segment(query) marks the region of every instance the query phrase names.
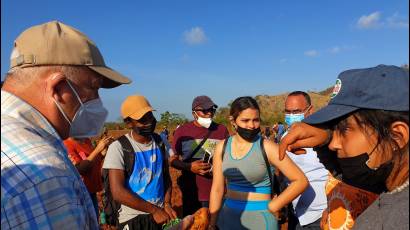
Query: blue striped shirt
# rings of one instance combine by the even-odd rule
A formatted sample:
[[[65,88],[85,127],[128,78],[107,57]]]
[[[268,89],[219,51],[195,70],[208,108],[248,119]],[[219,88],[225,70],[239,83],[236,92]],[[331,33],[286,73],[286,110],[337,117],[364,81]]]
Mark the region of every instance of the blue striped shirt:
[[[14,95],[2,90],[1,95],[1,229],[98,229],[98,223],[91,199],[85,186],[80,178],[79,174],[68,158],[63,142],[56,131],[47,120],[34,108]]]

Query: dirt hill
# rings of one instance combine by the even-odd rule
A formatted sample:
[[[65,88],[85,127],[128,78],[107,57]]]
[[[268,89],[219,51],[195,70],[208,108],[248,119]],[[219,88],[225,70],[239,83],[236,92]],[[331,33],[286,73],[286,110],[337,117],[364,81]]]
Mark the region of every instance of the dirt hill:
[[[276,122],[284,122],[284,103],[287,96],[290,92],[287,92],[282,94],[270,96],[271,95],[259,95],[255,97],[261,109],[261,113],[262,125],[272,125]],[[320,92],[307,91],[311,98],[314,109],[317,110],[321,108],[326,105],[330,99],[330,95],[334,87],[330,87]],[[216,117],[216,121],[222,123],[227,124],[228,120],[227,119],[229,115],[229,105],[226,107],[221,107],[217,112]]]

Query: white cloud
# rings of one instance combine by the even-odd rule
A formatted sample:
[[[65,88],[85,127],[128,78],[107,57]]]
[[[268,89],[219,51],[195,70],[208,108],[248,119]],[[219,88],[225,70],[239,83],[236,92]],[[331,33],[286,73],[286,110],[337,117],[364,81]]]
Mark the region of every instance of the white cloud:
[[[285,58],[283,58],[278,61],[281,63],[286,63],[288,60]]]
[[[391,16],[386,19],[386,24],[388,27],[397,28],[409,28],[409,23],[408,18],[402,16],[398,13],[396,12]]]
[[[319,52],[316,50],[307,50],[309,51],[305,51],[304,54],[306,56],[310,57],[314,57],[319,55]]]
[[[382,24],[380,23],[381,13],[377,11],[375,12],[374,12],[369,15],[365,15],[361,16],[357,22],[358,29],[359,28],[364,29],[380,27],[379,26]]]
[[[383,28],[409,28],[409,22],[408,17],[405,17],[396,12],[392,15],[391,16],[384,19],[379,11],[377,11],[369,15],[365,15],[361,16],[357,22],[357,27],[361,29]]]
[[[336,54],[340,52],[341,50],[342,49],[338,46],[335,46],[329,49],[330,54],[331,53]]]
[[[191,28],[191,29],[184,32],[184,40],[187,44],[192,45],[199,45],[204,43],[208,40],[205,33],[201,27],[193,27],[195,28]]]

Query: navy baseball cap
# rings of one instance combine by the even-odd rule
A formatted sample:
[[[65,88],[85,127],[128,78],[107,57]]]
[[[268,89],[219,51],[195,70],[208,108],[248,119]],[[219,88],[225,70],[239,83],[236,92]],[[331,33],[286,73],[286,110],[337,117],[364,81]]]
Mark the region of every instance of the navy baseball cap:
[[[195,97],[192,103],[192,110],[193,112],[195,108],[199,106],[203,109],[208,109],[212,108],[216,109],[218,106],[207,96],[205,95],[201,95],[203,96],[199,96]]]
[[[310,124],[321,124],[338,118],[360,109],[371,109],[391,111],[409,111],[409,72],[402,68],[395,66],[379,65],[375,67],[363,69],[353,69],[342,72],[337,79],[328,105],[304,119],[303,122]]]

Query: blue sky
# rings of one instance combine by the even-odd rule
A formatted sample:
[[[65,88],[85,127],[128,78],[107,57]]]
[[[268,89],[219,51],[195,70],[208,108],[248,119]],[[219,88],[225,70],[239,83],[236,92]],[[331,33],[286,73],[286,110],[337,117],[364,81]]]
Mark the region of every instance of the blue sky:
[[[197,1],[193,0],[179,1],[57,1],[53,0],[21,1],[3,0],[1,4],[1,80],[9,68],[9,58],[14,39],[26,28],[53,20],[59,20],[78,29],[86,34],[97,44],[105,59],[106,64],[133,79],[132,84],[109,90],[102,89],[100,94],[109,112],[109,122],[120,118],[120,104],[128,95],[143,94],[157,110],[157,116],[166,111],[184,114],[189,120],[192,100],[195,96],[205,94],[211,97],[219,106],[225,106],[232,100],[240,96],[273,95],[298,90],[321,90],[333,85],[338,74],[345,69],[370,67],[380,64],[402,65],[409,62],[409,2],[405,0],[349,0],[341,1],[327,0],[305,1]]]

